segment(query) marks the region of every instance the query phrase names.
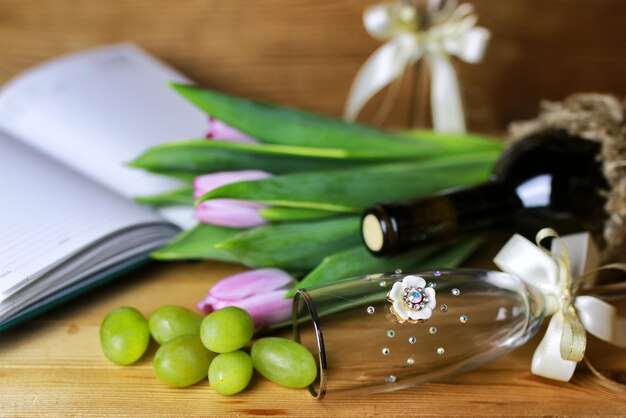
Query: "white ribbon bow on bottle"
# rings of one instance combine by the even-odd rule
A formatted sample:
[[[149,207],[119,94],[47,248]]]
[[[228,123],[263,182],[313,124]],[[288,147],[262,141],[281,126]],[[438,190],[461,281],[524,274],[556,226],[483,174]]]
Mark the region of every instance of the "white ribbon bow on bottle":
[[[465,3],[451,9],[448,13],[426,30],[419,28],[417,22],[416,8],[409,4],[394,2],[376,5],[366,9],[363,16],[365,28],[372,37],[387,42],[375,51],[362,66],[353,82],[344,112],[344,118],[351,121],[355,120],[363,106],[379,91],[403,74],[408,67],[423,58],[428,61],[432,81],[431,94],[431,103],[434,129],[439,132],[458,133],[465,133],[465,120],[459,85],[454,67],[451,61],[453,55],[468,63],[479,63],[482,59],[490,34],[486,28],[476,27],[477,18],[472,5]]]
[[[593,296],[575,296],[570,261],[586,260],[585,234],[572,235],[561,239],[553,229],[545,228],[537,234],[535,245],[520,235],[514,235],[500,251],[494,259],[494,263],[503,271],[517,276],[540,291],[544,298],[546,305],[545,312],[546,316],[552,316],[543,339],[534,353],[531,368],[532,373],[548,378],[566,382],[570,380],[578,363],[583,359],[586,347],[586,331],[600,339],[617,346],[626,348],[626,318],[619,318],[615,307]],[[554,239],[552,252],[539,245],[542,240],[549,237]],[[582,263],[577,264],[574,273],[577,277],[583,273]],[[604,268],[618,268],[623,269],[623,265],[609,265]],[[568,254],[568,246],[572,255]]]

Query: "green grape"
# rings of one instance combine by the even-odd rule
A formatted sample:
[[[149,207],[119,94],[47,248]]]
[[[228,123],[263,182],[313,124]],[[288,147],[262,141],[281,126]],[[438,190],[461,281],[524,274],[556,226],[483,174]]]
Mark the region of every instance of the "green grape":
[[[208,368],[216,354],[206,349],[198,336],[192,335],[179,337],[164,344],[157,351],[153,363],[154,369],[157,376],[163,383],[177,387],[183,387],[195,384],[206,377]]]
[[[186,308],[175,306],[164,306],[155,310],[150,317],[148,323],[150,332],[152,336],[159,344],[163,344],[178,337],[188,335],[199,335],[201,322],[203,318],[198,314]]]
[[[243,309],[236,307],[226,307],[212,313],[205,317],[201,324],[200,335],[203,343],[208,349],[217,353],[225,353],[237,350],[246,345],[250,340],[254,332],[254,325],[251,316]]]
[[[275,337],[269,337],[257,340],[252,347],[251,356],[254,367],[259,373],[269,380],[283,386],[294,388],[301,388],[310,385],[317,378],[317,371],[316,362],[313,356],[307,348],[291,340]]]
[[[150,336],[147,322],[142,314],[134,308],[130,307],[121,307],[110,312],[104,319],[100,328],[100,341],[103,352],[108,359],[118,364],[127,365],[135,362],[140,359],[145,352],[149,344]]]
[[[213,360],[208,370],[208,376],[211,387],[217,392],[224,395],[230,395],[238,393],[247,387],[252,377],[253,371],[253,365],[250,356],[244,352],[239,350],[233,352],[220,354]]]

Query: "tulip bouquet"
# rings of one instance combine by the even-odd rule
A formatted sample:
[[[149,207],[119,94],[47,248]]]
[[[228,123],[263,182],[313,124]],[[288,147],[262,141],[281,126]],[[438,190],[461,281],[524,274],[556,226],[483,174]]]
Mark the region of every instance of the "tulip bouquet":
[[[208,114],[210,126],[207,138],[172,142],[148,150],[130,164],[135,167],[180,179],[187,185],[168,193],[138,198],[140,202],[157,206],[195,204],[196,227],[183,233],[167,246],[152,255],[158,260],[204,259],[241,263],[256,270],[231,277],[213,287],[207,298],[197,305],[206,312],[230,305],[243,306],[252,313],[258,326],[275,322],[290,305],[282,301],[303,286],[308,288],[367,273],[406,268],[452,267],[457,265],[479,245],[479,240],[471,239],[452,244],[424,247],[393,258],[374,258],[360,242],[359,215],[362,210],[378,202],[404,199],[437,192],[446,188],[469,185],[486,180],[502,148],[501,142],[475,135],[426,132],[391,133],[299,110],[238,98],[192,86],[174,84],[174,89]]]

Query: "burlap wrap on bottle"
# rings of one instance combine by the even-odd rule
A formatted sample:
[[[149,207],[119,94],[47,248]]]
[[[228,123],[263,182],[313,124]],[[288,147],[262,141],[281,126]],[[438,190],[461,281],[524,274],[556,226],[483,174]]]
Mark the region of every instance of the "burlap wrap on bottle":
[[[540,106],[540,112],[537,118],[531,120],[514,122],[509,125],[509,142],[515,142],[535,133],[550,129],[564,129],[571,135],[602,142],[602,151],[601,155],[604,175],[610,187],[608,191],[601,192],[606,198],[605,210],[608,214],[603,230],[597,234],[604,262],[619,261],[626,261],[626,127],[624,123],[624,105],[615,96],[600,94],[574,94],[559,102],[543,101]]]

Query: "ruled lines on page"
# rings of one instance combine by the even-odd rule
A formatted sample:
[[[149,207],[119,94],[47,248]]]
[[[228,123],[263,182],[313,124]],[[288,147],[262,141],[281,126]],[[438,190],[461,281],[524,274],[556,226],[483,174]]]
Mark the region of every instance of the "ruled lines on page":
[[[86,247],[97,243],[99,239],[124,228],[144,224],[163,222],[156,214],[127,200],[107,189],[5,135],[0,135],[0,296],[0,300],[14,293]]]

